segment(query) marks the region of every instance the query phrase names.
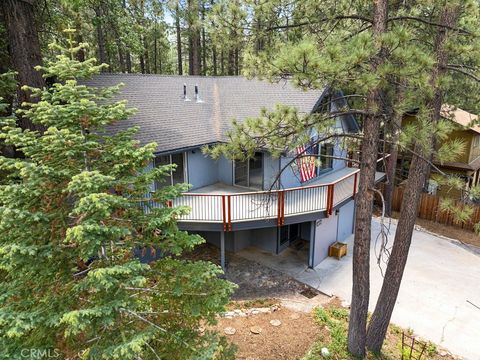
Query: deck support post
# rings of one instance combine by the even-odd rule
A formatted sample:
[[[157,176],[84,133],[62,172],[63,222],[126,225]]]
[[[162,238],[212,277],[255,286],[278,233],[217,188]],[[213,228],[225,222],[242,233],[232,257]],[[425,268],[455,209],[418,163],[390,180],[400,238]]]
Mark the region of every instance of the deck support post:
[[[315,243],[315,236],[316,226],[316,222],[315,220],[310,222],[310,233],[309,246],[309,250],[308,267],[312,269],[314,268],[314,263]]]
[[[224,271],[226,270],[225,265],[225,232],[223,231],[221,231],[220,236],[220,262],[221,266]]]

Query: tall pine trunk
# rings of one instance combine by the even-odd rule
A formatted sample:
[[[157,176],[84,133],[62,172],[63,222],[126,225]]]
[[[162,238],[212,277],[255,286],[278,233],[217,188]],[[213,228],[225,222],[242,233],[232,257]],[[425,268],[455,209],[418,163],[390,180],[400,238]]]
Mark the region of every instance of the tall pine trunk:
[[[154,62],[153,69],[154,67],[153,73],[157,74],[158,62],[158,51],[157,46],[158,48],[157,41],[158,43],[156,30],[155,28],[154,41],[154,48],[153,53],[154,59],[153,64]]]
[[[139,56],[140,70],[142,74],[143,74],[147,73],[145,71],[145,64],[143,55],[141,55]]]
[[[374,88],[367,93],[367,110],[373,113],[366,116],[363,128],[364,136],[361,147],[361,160],[358,192],[356,197],[355,216],[355,229],[353,259],[353,282],[351,306],[348,333],[348,350],[355,356],[363,357],[365,355],[366,329],[370,291],[369,274],[370,256],[371,222],[373,210],[373,190],[375,183],[375,177],[379,135],[382,118],[377,109],[381,109],[382,99],[382,92],[380,88]],[[385,57],[382,50],[381,37],[387,30],[387,10],[388,4],[387,0],[375,0],[373,14],[373,39],[378,50],[376,55],[371,60],[371,66],[372,73],[376,73],[377,69],[382,63]]]
[[[237,75],[238,76],[240,71],[239,56],[239,50],[237,46],[235,49],[234,55],[235,63],[235,75]]]
[[[395,185],[396,171],[399,151],[398,144],[400,137],[403,114],[401,111],[394,111],[392,115],[393,117],[391,121],[391,144],[389,153],[390,155],[387,161],[386,175],[387,181],[384,192],[384,212],[387,217],[391,217],[392,213],[392,204]],[[395,92],[397,100],[401,102],[405,96],[405,88],[407,85],[405,81],[401,81]]]
[[[220,69],[222,77],[224,74],[225,76],[225,54],[223,49],[221,50],[220,59]]]
[[[393,246],[385,274],[380,294],[368,328],[367,339],[367,346],[369,350],[379,353],[383,343],[399,291],[408,256],[420,198],[430,164],[423,159],[428,159],[434,144],[434,135],[432,131],[424,146],[419,143],[415,144],[414,152],[420,156],[414,154],[412,160],[402,203],[402,207],[398,223]],[[436,61],[430,80],[434,93],[433,97],[427,108],[431,110],[430,119],[433,126],[440,118],[440,114],[443,98],[443,91],[439,86],[439,80],[445,71],[448,59],[447,51],[445,45],[448,34],[447,28],[451,28],[455,26],[458,16],[458,7],[446,4],[442,12],[439,23],[442,25],[438,27],[434,47]]]
[[[177,2],[175,10],[175,20],[177,47],[176,45],[177,51],[177,63],[178,73],[179,75],[183,75],[183,69],[182,48],[181,33],[180,22],[179,7]]]
[[[124,73],[126,69],[124,50],[124,45],[121,40],[120,32],[119,31],[118,24],[115,20],[111,19],[110,19],[109,23],[109,27],[113,33],[115,37],[115,42],[117,49],[118,58],[119,72]]]
[[[150,60],[149,56],[148,47],[147,37],[143,35],[143,39],[142,43],[143,45],[144,59],[145,73],[149,74],[151,72],[150,69]]]
[[[116,40],[117,50],[118,50],[119,68],[120,72],[123,73],[125,72],[125,61],[123,51],[123,47],[120,41],[118,40]]]
[[[228,50],[228,56],[227,71],[228,75],[235,75],[235,51],[233,48]]]
[[[213,75],[216,76],[218,75],[217,56],[217,52],[216,47],[215,45],[212,45],[212,55],[213,71]]]
[[[218,75],[217,53],[217,49],[216,45],[212,40],[212,59],[213,71],[213,75],[216,76]],[[214,4],[214,0],[211,0],[211,6],[215,5]],[[215,28],[215,24],[212,20],[212,27]]]
[[[45,84],[44,80],[40,72],[36,71],[34,67],[42,64],[42,59],[37,30],[35,24],[34,1],[6,0],[2,0],[2,7],[3,19],[7,34],[10,59],[12,67],[17,73],[16,78],[18,82],[17,95],[17,103],[32,102],[29,92],[21,89],[22,85],[28,85],[33,87],[42,88]],[[42,130],[41,125],[34,125],[29,119],[19,116],[18,123],[21,129]]]
[[[101,4],[93,9],[96,15],[96,27],[97,37],[98,53],[98,57],[99,63],[107,63],[108,61],[107,59],[106,46],[104,28],[104,18],[103,20],[104,14],[103,9]],[[101,70],[105,72],[105,69]]]
[[[128,45],[126,45],[125,58],[125,65],[127,74],[132,72],[132,68],[131,55],[129,48],[128,50]],[[122,0],[122,7],[124,10],[125,12],[126,6],[126,0]]]
[[[132,72],[132,68],[131,55],[129,50],[127,50],[126,53],[126,69],[127,73],[131,73]]]
[[[200,30],[198,26],[198,3],[193,0],[188,0],[188,10],[189,32],[189,75],[201,75],[201,39]]]
[[[84,41],[82,31],[82,21],[80,17],[80,13],[76,13],[75,16],[75,40],[77,44],[83,43]],[[82,47],[82,49],[78,51],[75,55],[76,60],[80,61],[81,62],[85,61],[85,51]]]
[[[201,44],[202,61],[202,67],[201,65],[202,75],[206,76],[207,72],[207,52],[206,41],[205,20],[205,4],[202,0],[201,11],[202,26],[201,31],[201,39],[202,45]]]

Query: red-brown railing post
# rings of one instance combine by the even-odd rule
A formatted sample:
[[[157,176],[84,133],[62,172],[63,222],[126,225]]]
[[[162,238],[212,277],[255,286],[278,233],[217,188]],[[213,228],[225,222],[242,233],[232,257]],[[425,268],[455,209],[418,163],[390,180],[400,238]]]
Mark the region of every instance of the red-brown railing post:
[[[334,184],[329,184],[328,187],[327,197],[326,212],[327,217],[332,214],[333,210],[333,206],[334,188]]]
[[[225,195],[222,195],[222,211],[223,227],[224,231],[227,231],[227,225],[226,208]]]
[[[279,226],[283,225],[284,221],[284,191],[278,191],[277,202],[277,225]]]
[[[353,194],[353,198],[355,198],[356,191],[357,185],[357,179],[358,173],[357,171],[354,175],[354,179]]]
[[[232,230],[231,213],[231,195],[228,195],[227,199],[228,207],[228,218],[227,231],[231,231]]]
[[[277,193],[277,225],[280,226],[281,224],[281,193],[279,190]]]
[[[330,202],[329,215],[332,215],[333,211],[334,199],[334,184],[332,184],[330,185],[331,189],[331,197]]]
[[[327,192],[326,209],[326,217],[330,216],[329,215],[330,200],[331,194],[331,187],[329,184],[327,187]]]

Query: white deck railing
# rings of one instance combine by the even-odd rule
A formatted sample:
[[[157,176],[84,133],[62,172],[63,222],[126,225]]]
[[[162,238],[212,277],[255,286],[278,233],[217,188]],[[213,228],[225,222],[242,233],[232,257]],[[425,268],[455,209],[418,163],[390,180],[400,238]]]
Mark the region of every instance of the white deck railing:
[[[332,182],[315,185],[279,190],[237,193],[229,194],[186,193],[170,202],[167,206],[188,206],[192,209],[189,214],[182,216],[179,221],[191,222],[222,223],[225,230],[230,231],[233,223],[256,220],[276,219],[278,225],[282,225],[286,217],[323,211],[327,211],[327,216],[332,214],[333,208],[343,201],[354,196],[358,188],[358,169]],[[150,201],[150,206],[156,207],[157,205]]]

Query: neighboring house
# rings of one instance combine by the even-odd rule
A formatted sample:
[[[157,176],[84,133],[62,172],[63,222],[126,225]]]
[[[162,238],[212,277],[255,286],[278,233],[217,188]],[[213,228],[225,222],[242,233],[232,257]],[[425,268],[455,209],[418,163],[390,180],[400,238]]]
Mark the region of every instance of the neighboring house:
[[[333,242],[343,240],[352,233],[354,218],[354,197],[357,187],[358,169],[348,167],[344,160],[325,158],[322,166],[315,168],[312,179],[302,182],[297,167],[289,167],[280,175],[280,186],[269,192],[272,183],[282,167],[292,159],[291,154],[275,160],[267,151],[259,151],[249,161],[231,161],[225,158],[214,160],[202,153],[201,147],[226,141],[226,134],[233,118],[241,121],[248,117],[258,116],[262,108],[272,109],[279,103],[297,107],[301,113],[315,112],[323,101],[328,101],[329,93],[323,90],[305,92],[293,87],[287,82],[275,84],[241,77],[193,77],[119,74],[105,74],[96,77],[88,83],[94,86],[107,86],[123,82],[125,86],[120,97],[128,100],[130,106],[138,109],[137,114],[128,120],[118,124],[117,128],[141,126],[137,136],[141,143],[158,142],[157,156],[151,166],[175,163],[177,167],[168,180],[171,184],[187,182],[192,185],[191,191],[174,200],[173,205],[189,205],[193,211],[179,220],[179,228],[197,233],[221,248],[223,267],[225,250],[236,252],[250,245],[277,254],[294,242],[305,246],[305,264],[313,268],[327,256],[328,248]],[[314,149],[320,154],[341,157],[346,157],[346,151],[336,143],[327,143]],[[358,126],[352,115],[336,119],[336,130],[342,132],[358,132]],[[332,109],[346,104],[344,103],[333,103]]]
[[[465,143],[465,152],[454,161],[441,163],[434,159],[434,163],[439,169],[448,174],[453,174],[463,179],[465,183],[464,190],[468,190],[471,187],[480,184],[480,126],[471,126],[472,121],[477,121],[477,116],[461,109],[450,107],[445,104],[442,108],[442,116],[454,122],[456,128],[450,135],[448,141],[459,139]],[[444,196],[458,198],[462,198],[465,192],[440,186],[441,187],[430,186],[430,192],[440,196]],[[404,157],[400,162],[399,169],[403,169],[403,179],[408,171],[408,157]],[[404,124],[415,121],[415,113],[408,113],[404,119]],[[444,143],[438,142],[437,149]],[[433,168],[432,173],[436,173]]]

